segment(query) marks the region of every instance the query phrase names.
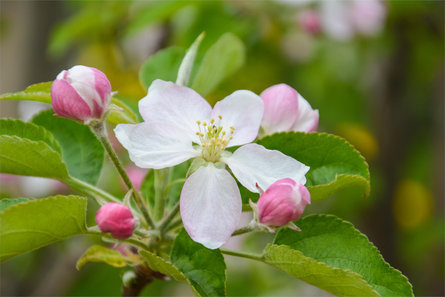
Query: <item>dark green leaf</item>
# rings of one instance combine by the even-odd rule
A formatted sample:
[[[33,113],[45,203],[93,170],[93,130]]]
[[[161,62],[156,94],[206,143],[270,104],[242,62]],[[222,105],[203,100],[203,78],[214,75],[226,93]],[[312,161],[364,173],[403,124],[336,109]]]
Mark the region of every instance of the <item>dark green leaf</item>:
[[[354,228],[352,224],[331,215],[311,215],[298,221],[297,225],[303,231],[299,232],[286,228],[280,229],[275,238],[273,246],[265,253],[266,259],[270,258],[271,263],[283,270],[303,279],[312,284],[335,294],[348,296],[367,295],[371,294],[363,286],[361,281],[349,272],[353,272],[365,280],[372,289],[382,296],[413,296],[412,287],[405,276],[385,262],[376,247],[368,241],[367,237]],[[286,258],[300,259],[302,255],[313,260],[310,261],[306,259],[300,260],[307,263],[306,271],[297,271],[286,262]],[[342,270],[336,284],[331,282],[336,280],[331,278],[331,274],[325,271],[334,269]],[[276,248],[276,245],[286,245],[299,253],[287,252],[285,247]],[[357,286],[353,285],[353,279],[357,279]],[[363,287],[363,292],[359,293],[357,289]],[[329,279],[324,280],[321,276],[329,276]],[[311,276],[310,271],[316,274]],[[324,268],[322,264],[329,266]]]
[[[92,132],[89,127],[78,123],[69,119],[57,117],[53,116],[53,111],[49,110],[40,113],[33,118],[33,123],[42,126],[51,132],[61,145],[62,149],[62,157],[66,164],[69,172],[71,176],[78,178],[91,184],[96,184],[102,168],[104,160],[104,150],[100,142]]]
[[[55,242],[86,232],[85,221],[87,202],[86,198],[75,196],[55,196],[17,204],[6,209],[0,212],[0,261],[4,261],[15,256],[29,252]]]
[[[219,250],[211,250],[206,248],[202,245],[193,241],[184,229],[183,229],[177,237],[174,243],[170,257],[172,262],[188,279],[195,293],[202,296],[225,296],[225,286],[226,278],[225,273],[226,267],[223,256]]]
[[[356,149],[343,139],[336,136],[324,133],[313,133],[290,132],[286,133],[280,133],[265,137],[256,142],[269,149],[278,150],[310,167],[310,171],[306,174],[307,180],[306,184],[311,194],[311,200],[314,201],[325,199],[330,197],[337,191],[345,187],[355,186],[361,189],[364,196],[368,196],[370,191],[369,172],[368,166],[365,160]]]

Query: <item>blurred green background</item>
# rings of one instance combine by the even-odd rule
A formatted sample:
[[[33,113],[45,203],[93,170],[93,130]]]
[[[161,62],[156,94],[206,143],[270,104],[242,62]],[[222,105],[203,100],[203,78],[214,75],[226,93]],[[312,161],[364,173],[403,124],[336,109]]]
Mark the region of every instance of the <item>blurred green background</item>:
[[[355,18],[366,23],[346,22],[346,15],[332,13],[339,7],[347,14],[353,1],[333,1],[337,8],[320,1],[238,1],[0,1],[1,93],[18,91],[33,83],[53,80],[60,71],[78,63],[99,68],[109,77],[114,90],[134,108],[146,92],[139,81],[138,72],[144,61],[159,50],[171,46],[187,48],[200,33],[205,31],[206,35],[198,54],[198,64],[207,49],[224,33],[231,32],[242,40],[244,47],[239,68],[206,97],[212,103],[239,89],[249,89],[259,94],[272,84],[287,83],[301,93],[320,114],[319,131],[337,134],[345,138],[359,150],[369,162],[372,188],[370,198],[360,197],[352,190],[342,192],[330,199],[314,203],[307,208],[306,213],[331,213],[350,221],[378,247],[386,261],[409,278],[417,296],[444,296],[444,1],[385,1],[376,12],[367,6]],[[123,271],[100,264],[89,264],[79,273],[75,268],[75,261],[94,240],[87,237],[79,237],[13,259],[1,265],[1,295],[46,296],[60,295],[79,296],[104,296],[119,295]],[[231,296],[316,296],[328,294],[265,265],[227,257],[228,265],[227,293]],[[0,179],[2,197],[37,197],[68,190],[55,182],[3,175]],[[155,281],[143,291],[143,295],[193,295],[185,283]],[[1,102],[0,116],[29,119],[31,113],[44,107],[36,103]],[[270,237],[254,233],[229,242],[230,247],[260,251]],[[104,169],[100,184],[117,195],[123,195],[123,190],[111,168]],[[306,18],[308,12],[318,20],[318,26]],[[92,219],[98,206],[90,202],[90,210]],[[332,32],[333,28],[343,26],[343,31]],[[359,30],[366,25],[373,27],[369,30]]]

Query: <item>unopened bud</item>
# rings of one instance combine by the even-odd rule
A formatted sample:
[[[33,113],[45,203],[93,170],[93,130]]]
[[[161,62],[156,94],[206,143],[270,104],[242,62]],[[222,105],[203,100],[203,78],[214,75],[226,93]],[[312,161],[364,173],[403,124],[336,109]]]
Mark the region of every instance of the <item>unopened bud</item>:
[[[257,204],[258,216],[259,223],[269,226],[275,226],[273,227],[283,226],[298,219],[302,215],[306,205],[311,203],[310,198],[310,193],[304,185],[298,183],[291,179],[288,178],[277,181],[267,188],[267,190],[261,194]]]
[[[61,72],[53,83],[51,89],[52,106],[56,114],[60,116],[87,123],[92,120],[101,120],[109,103],[111,96],[111,85],[105,74],[96,68],[78,65]]]
[[[309,103],[293,88],[285,84],[279,84],[270,87],[261,93],[261,97],[264,103],[264,113],[261,124],[264,135],[269,135],[274,133],[292,131],[310,132],[317,131],[319,116],[318,110],[313,110]]]
[[[104,233],[111,233],[112,236],[117,239],[124,239],[128,238],[132,235],[134,228],[135,224],[135,220],[129,208],[121,204],[114,202],[110,202],[105,204],[97,211],[96,215],[95,220],[100,229]]]

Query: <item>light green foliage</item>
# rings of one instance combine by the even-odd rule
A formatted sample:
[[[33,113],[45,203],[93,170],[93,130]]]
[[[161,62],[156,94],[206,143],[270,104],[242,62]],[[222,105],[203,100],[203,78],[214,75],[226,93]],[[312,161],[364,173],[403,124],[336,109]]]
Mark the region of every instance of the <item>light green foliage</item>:
[[[88,126],[83,125],[69,119],[53,116],[53,111],[49,110],[40,113],[33,118],[33,123],[44,127],[52,133],[62,147],[62,157],[68,168],[70,175],[92,184],[96,184],[102,168],[104,160],[104,150],[100,142],[93,133]]]
[[[42,141],[34,141],[16,136],[4,135],[0,135],[0,172],[19,175],[46,177],[62,180],[68,177],[68,172],[66,166],[63,162],[59,153],[52,149],[49,145]]]
[[[352,186],[360,187],[364,196],[368,196],[370,189],[370,181],[368,165],[365,160],[356,149],[345,140],[339,137],[330,134],[320,133],[286,132],[288,133],[280,133],[265,137],[256,142],[269,149],[278,150],[310,167],[310,171],[306,175],[307,180],[306,184],[311,194],[311,200],[315,201],[328,198],[340,189]]]
[[[177,47],[170,47],[159,51],[148,59],[145,62],[140,69],[139,76],[141,83],[146,90],[155,79],[162,79],[162,80],[175,82],[176,80],[178,71],[186,52],[185,49]]]
[[[300,279],[310,284],[318,287],[338,296],[379,296],[360,275],[350,270],[345,270],[332,267],[309,257],[304,256],[300,251],[291,249],[288,245],[267,245],[264,255],[264,258],[267,263],[283,271],[292,276]]]
[[[219,250],[211,250],[206,248],[200,244],[193,241],[189,236],[185,230],[182,230],[177,237],[174,243],[171,253],[171,261],[188,279],[195,293],[200,296],[225,296],[225,287],[226,277],[225,273],[226,267],[223,256]]]
[[[43,83],[34,84],[27,87],[24,91],[13,93],[7,93],[0,95],[0,100],[23,100],[36,101],[44,103],[51,104],[51,98],[50,89],[53,82],[45,82]]]
[[[199,68],[193,80],[192,87],[195,90],[203,96],[207,95],[217,87],[223,80],[231,75],[241,68],[245,61],[245,48],[243,42],[235,35],[231,33],[225,33],[208,49],[203,58]]]
[[[116,98],[111,98],[111,99],[110,103],[115,105],[121,109],[122,109],[122,111],[116,110],[112,110],[109,115],[107,119],[108,122],[115,125],[120,124],[134,124],[138,123],[138,116],[134,113],[132,109],[122,101]]]
[[[33,198],[6,198],[0,200],[0,212],[11,206],[24,202],[27,202],[33,200]]]
[[[17,204],[7,208],[0,213],[0,261],[4,261],[17,255],[23,254],[55,242],[61,240],[86,232],[85,221],[85,216],[87,204],[87,199],[79,196],[54,196]]]
[[[281,269],[314,285],[338,295],[354,296],[359,295],[370,295],[370,291],[365,288],[359,278],[352,273],[359,275],[381,296],[413,296],[412,288],[406,277],[386,263],[375,246],[368,240],[366,236],[354,228],[352,224],[331,215],[311,215],[298,221],[297,225],[303,231],[299,232],[286,228],[280,229],[274,240],[274,244],[266,249],[265,258],[271,260],[273,264]],[[304,264],[309,266],[300,271],[295,267],[291,267],[287,261],[295,261],[295,265],[301,261],[314,264]],[[344,270],[338,274],[338,279],[331,283],[329,276],[333,269]],[[318,272],[319,276],[306,274],[310,269],[314,269],[313,274]],[[292,252],[286,247],[276,245],[286,245],[299,253]],[[358,281],[356,287],[352,285],[354,279]],[[362,294],[357,292],[357,288],[363,288]],[[324,263],[327,267],[320,265]],[[313,259],[310,262],[307,258]]]
[[[83,266],[89,262],[102,262],[114,267],[120,268],[126,266],[127,264],[126,258],[118,251],[101,246],[97,245],[94,245],[87,250],[78,260],[76,264],[77,270],[80,270]]]
[[[20,120],[14,119],[0,119],[0,135],[4,135],[17,136],[21,138],[24,138],[35,141],[42,141],[49,145],[51,148],[60,153],[62,152],[61,148],[59,144],[51,133],[43,127],[36,125],[32,123],[26,123]]]
[[[139,253],[144,259],[148,264],[153,271],[157,271],[167,275],[171,276],[176,280],[181,281],[186,280],[186,278],[184,274],[176,268],[173,264],[166,260],[150,252],[144,250],[140,250]]]

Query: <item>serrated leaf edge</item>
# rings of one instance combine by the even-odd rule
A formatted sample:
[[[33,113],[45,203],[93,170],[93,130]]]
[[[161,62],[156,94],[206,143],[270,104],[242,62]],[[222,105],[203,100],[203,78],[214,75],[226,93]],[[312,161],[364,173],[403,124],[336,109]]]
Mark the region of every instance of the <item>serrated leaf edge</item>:
[[[286,271],[278,267],[273,265],[274,262],[270,262],[267,256],[268,253],[270,249],[275,248],[283,249],[288,250],[294,253],[298,254],[298,255],[315,262],[320,265],[331,269],[335,271],[344,271],[356,277],[366,285],[369,287],[370,291],[374,292],[376,296],[380,296],[380,294],[374,290],[372,286],[363,278],[363,276],[349,269],[344,269],[331,266],[321,261],[319,261],[311,257],[305,256],[301,251],[293,249],[289,246],[288,245],[284,245],[268,244],[265,249],[263,256],[267,264],[272,266],[286,273]],[[316,283],[309,282],[305,280],[304,281],[306,282],[317,287],[318,287]],[[328,292],[332,293],[332,292],[323,288],[322,289]]]
[[[377,253],[378,256],[384,264],[385,269],[391,271],[396,271],[403,280],[407,282],[407,283],[410,287],[411,291],[411,296],[414,296],[413,289],[412,291],[412,286],[408,279],[405,275],[403,275],[401,271],[393,267],[387,262],[385,260],[381,254],[379,250],[369,239],[366,235],[362,233],[357,229],[355,227],[351,222],[344,220],[334,215],[326,214],[313,214],[311,215],[306,216],[302,219],[306,219],[306,218],[315,216],[319,217],[332,218],[337,221],[344,224],[349,227],[348,228],[352,229],[354,234],[355,233],[359,235],[357,236],[368,245],[371,247],[372,252]],[[321,261],[319,261],[319,262],[323,263],[327,265],[327,264]]]

